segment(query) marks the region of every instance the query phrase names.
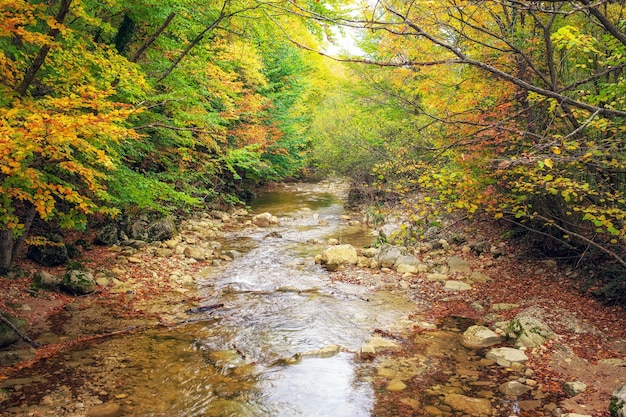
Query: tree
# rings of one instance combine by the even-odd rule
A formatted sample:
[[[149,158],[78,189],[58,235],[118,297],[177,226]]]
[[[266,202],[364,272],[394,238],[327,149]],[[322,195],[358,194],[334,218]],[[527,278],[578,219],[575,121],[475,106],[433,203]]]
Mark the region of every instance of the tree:
[[[156,4],[137,0],[123,1],[64,0],[46,3],[0,0],[0,274],[8,271],[25,239],[36,240],[28,235],[34,221],[45,226],[84,227],[91,215],[125,212],[173,213],[203,204],[237,201],[251,184],[297,173],[304,164],[302,154],[306,121],[304,106],[310,73],[301,51],[289,44],[275,39],[280,32],[271,19],[291,20],[292,26],[303,32],[303,23],[279,10],[280,2],[266,3],[253,0],[226,0],[216,3],[191,4],[178,0],[169,0]],[[271,43],[278,46],[280,55],[273,55]]]
[[[380,186],[387,187],[390,179],[402,177],[406,192],[426,192],[423,196],[433,202],[433,194],[451,210],[484,210],[553,239],[553,251],[563,250],[580,257],[592,254],[587,247],[604,254],[615,264],[625,267],[626,214],[624,177],[626,158],[623,150],[626,107],[624,100],[625,37],[621,20],[624,11],[622,3],[605,1],[533,2],[443,0],[406,3],[391,0],[364,4],[360,16],[351,15],[340,20],[301,7],[299,13],[329,24],[335,23],[364,28],[364,57],[350,57],[347,61],[372,64],[399,81],[384,87],[388,95],[401,97],[407,108],[415,108],[413,144],[398,148],[394,160],[375,168],[383,179]]]

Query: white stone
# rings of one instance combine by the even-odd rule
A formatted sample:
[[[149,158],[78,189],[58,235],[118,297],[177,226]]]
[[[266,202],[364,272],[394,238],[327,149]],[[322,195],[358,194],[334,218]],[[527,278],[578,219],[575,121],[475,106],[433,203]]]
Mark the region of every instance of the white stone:
[[[445,282],[444,290],[449,291],[466,291],[472,289],[471,285],[461,281],[451,280],[449,280]]]
[[[504,347],[491,349],[486,355],[487,359],[493,360],[501,366],[508,367],[515,363],[520,364],[524,363],[529,359],[523,351],[514,348]]]
[[[463,334],[461,341],[464,346],[470,348],[475,348],[477,349],[491,346],[500,343],[501,339],[495,332],[488,328],[484,326],[473,325],[467,328],[467,329]]]

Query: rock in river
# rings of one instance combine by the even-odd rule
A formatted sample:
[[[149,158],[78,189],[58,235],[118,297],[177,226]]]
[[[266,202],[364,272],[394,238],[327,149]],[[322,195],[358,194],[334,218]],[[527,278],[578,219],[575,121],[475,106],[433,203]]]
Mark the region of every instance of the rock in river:
[[[489,399],[479,398],[473,398],[458,394],[449,394],[444,397],[444,402],[449,406],[456,411],[473,416],[487,416],[491,414],[491,405]]]
[[[329,247],[321,254],[320,261],[321,265],[325,266],[326,269],[330,271],[335,271],[340,265],[355,265],[358,261],[358,257],[356,249],[351,245],[346,244],[342,245],[338,245]]]
[[[467,329],[463,334],[461,342],[465,347],[477,349],[488,347],[500,343],[501,339],[494,331],[484,326],[473,325],[467,328]]]

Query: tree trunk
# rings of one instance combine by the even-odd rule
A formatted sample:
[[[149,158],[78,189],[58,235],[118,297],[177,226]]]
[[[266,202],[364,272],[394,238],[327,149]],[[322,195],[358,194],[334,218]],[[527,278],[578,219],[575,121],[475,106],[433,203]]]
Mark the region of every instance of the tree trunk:
[[[123,54],[131,40],[133,32],[135,27],[135,23],[133,19],[127,14],[125,14],[116,34],[114,41],[115,46],[119,54]]]
[[[15,89],[16,92],[23,96],[25,95],[28,88],[34,80],[37,73],[43,64],[51,48],[50,43],[42,47],[26,72],[23,79]],[[62,24],[69,11],[70,5],[72,0],[61,0],[61,6],[55,18],[55,19],[58,24]],[[48,35],[51,39],[52,42],[61,31],[57,28],[51,28],[48,33]]]
[[[12,257],[14,242],[14,237],[12,232],[8,230],[0,230],[0,275],[5,275],[9,270],[12,264]]]
[[[36,215],[36,208],[31,204],[23,224],[22,234],[17,239],[11,230],[0,230],[0,275],[5,275],[10,269],[15,261],[20,250],[24,243]]]

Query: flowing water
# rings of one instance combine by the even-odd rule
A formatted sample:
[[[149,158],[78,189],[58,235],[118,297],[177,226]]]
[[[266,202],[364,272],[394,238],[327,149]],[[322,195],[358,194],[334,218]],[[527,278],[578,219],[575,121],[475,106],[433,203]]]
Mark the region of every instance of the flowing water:
[[[202,272],[198,292],[202,305],[223,305],[222,308],[193,315],[193,321],[169,330],[158,329],[109,340],[59,358],[56,383],[61,383],[72,367],[92,376],[84,384],[98,386],[106,378],[108,387],[99,394],[123,403],[121,415],[138,416],[314,416],[355,417],[371,415],[374,399],[373,387],[357,378],[358,361],[354,353],[369,340],[374,328],[390,329],[415,306],[391,292],[367,292],[367,288],[332,282],[330,274],[312,261],[326,246],[324,242],[330,237],[358,246],[371,241],[368,230],[360,226],[348,226],[339,218],[343,213],[343,201],[332,192],[313,185],[294,185],[286,189],[268,192],[255,201],[252,208],[256,214],[267,211],[279,217],[281,225],[229,233],[223,239],[224,248],[238,250],[242,255],[224,267],[210,267]],[[186,306],[172,306],[181,311]],[[73,390],[68,380],[66,389]]]

